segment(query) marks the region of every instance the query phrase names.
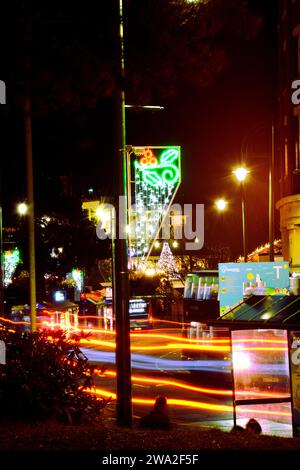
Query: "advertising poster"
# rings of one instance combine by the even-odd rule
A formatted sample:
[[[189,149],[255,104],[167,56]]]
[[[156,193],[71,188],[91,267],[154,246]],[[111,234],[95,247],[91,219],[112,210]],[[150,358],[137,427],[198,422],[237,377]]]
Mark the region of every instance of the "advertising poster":
[[[239,303],[253,295],[287,295],[289,290],[289,262],[261,262],[259,263],[219,263],[219,292],[220,308],[221,314],[225,313]]]
[[[300,436],[300,331],[290,331],[290,338],[289,336],[290,344],[290,356],[291,372],[291,376],[292,390],[291,390],[293,410],[294,410],[293,417],[294,421],[293,425],[295,436],[298,437]]]

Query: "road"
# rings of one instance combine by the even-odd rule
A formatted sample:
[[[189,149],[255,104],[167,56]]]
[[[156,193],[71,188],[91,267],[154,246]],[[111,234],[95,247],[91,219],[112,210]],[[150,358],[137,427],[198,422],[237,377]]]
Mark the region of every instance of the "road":
[[[133,413],[135,419],[145,414],[151,409],[157,395],[165,395],[168,400],[170,416],[173,422],[191,427],[199,425],[230,430],[233,423],[232,376],[230,356],[230,343],[227,330],[201,330],[198,326],[185,330],[181,324],[156,320],[152,330],[131,331],[131,346]],[[288,345],[284,330],[255,330],[255,334],[248,330],[232,333],[233,357],[236,399],[248,401],[236,407],[237,423],[244,425],[251,416],[257,418],[262,426],[263,433],[290,436],[292,432],[291,421],[290,388],[288,358]],[[80,347],[91,363],[96,366],[95,382],[96,387],[89,392],[112,399],[104,411],[109,418],[115,419],[115,385],[116,379],[115,356],[115,331],[100,329],[100,318],[80,318],[78,328],[71,327],[67,328],[69,333],[82,331],[91,335],[81,339]],[[39,327],[53,328],[65,326],[44,320]],[[7,320],[21,328],[29,327],[28,322],[14,322]],[[267,403],[256,403],[262,399],[267,399]],[[256,400],[255,404],[248,399]]]
[[[182,328],[157,323],[153,329],[131,333],[133,416],[138,417],[147,412],[158,395],[165,395],[168,399],[170,415],[172,420],[179,423],[189,425],[196,425],[207,421],[219,419],[228,420],[232,426],[232,403],[230,365],[226,357],[228,345],[222,343],[218,351],[206,351],[207,347],[211,348],[211,343],[202,343],[203,350],[189,350],[189,347],[195,347],[195,341],[189,341],[184,336]],[[113,332],[97,332],[93,330],[92,339],[84,344],[83,351],[90,361],[106,368],[105,374],[96,378],[96,385],[98,390],[107,396],[115,396],[115,371],[114,336]]]

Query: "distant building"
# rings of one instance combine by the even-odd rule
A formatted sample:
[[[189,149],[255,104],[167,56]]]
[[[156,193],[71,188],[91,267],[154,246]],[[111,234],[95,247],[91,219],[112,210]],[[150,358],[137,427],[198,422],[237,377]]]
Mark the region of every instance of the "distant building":
[[[269,243],[266,243],[266,244],[256,248],[254,251],[249,254],[248,255],[248,262],[269,262],[270,260],[270,247]],[[282,242],[280,239],[274,241],[274,261],[276,262],[280,261],[284,261],[284,259],[282,255]],[[242,262],[242,258],[240,261]]]
[[[280,212],[280,226],[282,241],[283,258],[289,262],[293,271],[300,271],[300,105],[294,105],[291,98],[293,81],[300,78],[300,0],[279,0],[278,34],[279,66],[278,95],[276,167],[278,176],[277,181],[279,185],[279,199],[276,205]]]

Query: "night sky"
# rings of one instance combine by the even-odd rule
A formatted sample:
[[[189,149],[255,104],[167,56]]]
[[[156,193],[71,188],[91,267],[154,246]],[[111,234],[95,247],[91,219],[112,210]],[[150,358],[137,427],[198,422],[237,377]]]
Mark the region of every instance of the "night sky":
[[[233,255],[238,256],[241,251],[241,211],[238,187],[232,178],[231,171],[240,158],[242,144],[251,173],[246,189],[249,250],[268,241],[267,211],[268,207],[268,160],[271,150],[271,126],[274,110],[277,74],[276,2],[248,1],[250,9],[261,21],[255,38],[223,41],[227,57],[225,68],[205,86],[188,86],[182,81],[172,95],[154,92],[146,104],[163,105],[165,111],[127,111],[127,143],[134,145],[180,145],[182,150],[183,181],[178,195],[178,201],[189,203],[205,203],[206,246],[221,243],[230,246]],[[37,210],[43,213],[60,206],[62,187],[56,177],[68,175],[72,184],[73,198],[78,201],[91,185],[98,195],[112,195],[113,182],[112,149],[114,141],[114,127],[109,84],[95,106],[84,100],[88,94],[93,95],[93,74],[90,68],[86,73],[90,85],[85,82],[83,103],[78,103],[57,103],[55,93],[62,93],[66,98],[67,92],[55,87],[40,93],[38,84],[33,91],[33,154],[35,170],[35,193],[37,201]],[[18,99],[24,49],[24,9],[23,2],[17,1],[1,15],[5,25],[1,32],[1,79],[6,80],[8,106],[1,108],[1,164],[4,225],[14,223],[14,204],[25,196],[25,160],[22,117]],[[71,21],[61,22],[54,40],[51,39],[52,24],[50,20],[59,16],[53,2],[45,2],[46,8],[40,17],[49,19],[46,27],[39,18],[35,19],[32,69],[34,73],[45,64],[54,73],[46,76],[45,83],[52,87],[54,81],[77,73],[66,66],[68,60],[50,52],[69,42],[65,38],[80,36],[82,42],[78,42],[78,62],[81,54],[95,48],[95,37],[102,46],[98,60],[108,64],[111,52],[102,41],[112,33],[104,16],[113,14],[105,1],[106,9],[100,11],[97,19],[93,2],[68,10]],[[222,217],[212,209],[214,198],[224,195],[230,202],[230,209]],[[109,74],[106,69],[106,81],[110,83]],[[47,43],[48,50],[38,47]],[[135,95],[128,93],[128,100]],[[159,64],[159,50],[156,59]]]

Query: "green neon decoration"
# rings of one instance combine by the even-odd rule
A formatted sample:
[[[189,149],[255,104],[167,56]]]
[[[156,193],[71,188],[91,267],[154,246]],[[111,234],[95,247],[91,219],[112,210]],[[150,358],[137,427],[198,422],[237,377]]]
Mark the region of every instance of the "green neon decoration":
[[[154,187],[160,186],[161,187],[170,186],[174,185],[180,181],[179,158],[179,149],[171,148],[164,151],[161,155],[159,160],[157,164],[142,164],[136,160],[135,163],[135,167],[141,172],[144,182]]]
[[[20,262],[20,252],[18,248],[16,248],[12,250],[8,250],[3,253],[4,263],[4,276],[3,283],[5,287],[12,283],[12,279],[15,272],[17,266]]]
[[[132,215],[135,227],[135,236],[130,239],[130,255],[135,267],[142,266],[147,256],[152,242],[156,237],[162,220],[179,186],[181,179],[181,156],[180,147],[153,147],[132,147],[134,158],[133,162],[135,191],[134,208]]]

